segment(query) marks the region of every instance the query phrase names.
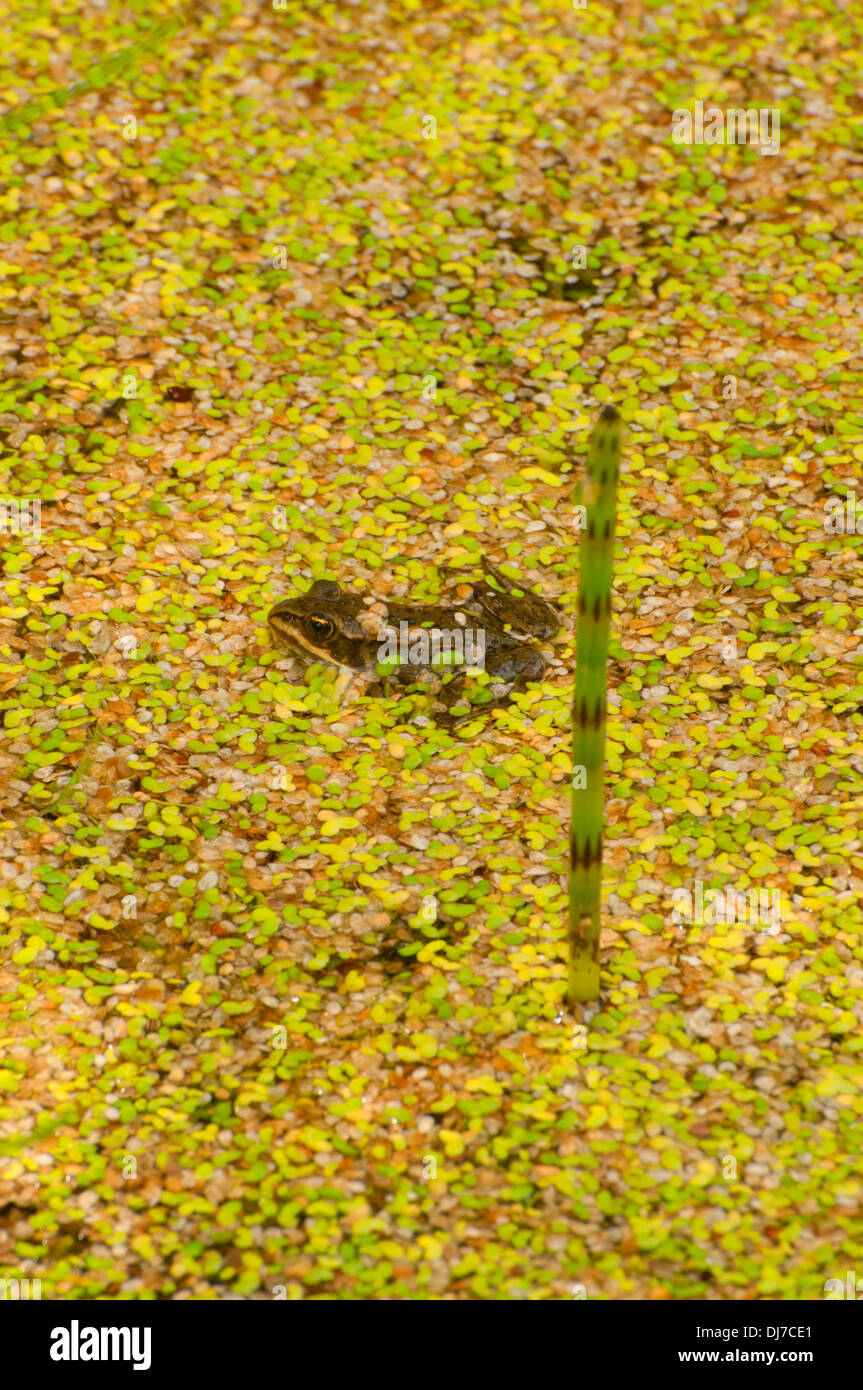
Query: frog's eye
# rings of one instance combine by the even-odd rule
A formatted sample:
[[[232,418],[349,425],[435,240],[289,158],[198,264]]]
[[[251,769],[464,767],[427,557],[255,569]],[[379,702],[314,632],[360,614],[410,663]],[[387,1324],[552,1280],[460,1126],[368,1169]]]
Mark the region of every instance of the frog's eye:
[[[330,619],[317,616],[313,616],[305,619],[305,626],[310,635],[318,641],[324,641],[330,638],[335,631],[335,625]]]

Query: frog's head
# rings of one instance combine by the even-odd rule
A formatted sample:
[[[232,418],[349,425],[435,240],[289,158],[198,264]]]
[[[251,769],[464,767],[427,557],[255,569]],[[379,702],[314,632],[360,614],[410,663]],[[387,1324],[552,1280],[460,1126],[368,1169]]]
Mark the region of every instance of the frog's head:
[[[276,603],[266,617],[274,642],[308,664],[318,660],[356,670],[362,669],[374,663],[377,644],[358,620],[358,614],[366,610],[362,597],[349,595],[336,581],[317,580],[305,594],[295,598],[286,598]]]

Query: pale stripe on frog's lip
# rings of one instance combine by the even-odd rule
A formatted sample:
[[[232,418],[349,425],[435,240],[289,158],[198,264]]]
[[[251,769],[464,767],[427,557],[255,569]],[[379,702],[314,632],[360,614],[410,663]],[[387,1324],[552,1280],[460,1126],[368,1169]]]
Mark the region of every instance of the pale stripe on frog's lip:
[[[329,650],[317,647],[306,641],[300,643],[283,630],[272,623],[268,622],[269,631],[276,645],[282,649],[289,655],[298,659],[308,666],[317,660],[345,671],[353,672],[354,668],[338,661]]]

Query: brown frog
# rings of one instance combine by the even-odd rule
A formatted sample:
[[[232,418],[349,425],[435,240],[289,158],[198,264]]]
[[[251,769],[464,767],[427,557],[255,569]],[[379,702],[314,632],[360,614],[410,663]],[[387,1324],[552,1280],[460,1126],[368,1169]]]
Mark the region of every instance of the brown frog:
[[[439,691],[447,712],[438,722],[452,728],[489,709],[505,705],[514,691],[524,690],[528,682],[541,680],[549,662],[531,639],[549,639],[562,626],[557,610],[543,599],[528,591],[518,590],[485,559],[482,568],[494,580],[495,588],[484,579],[460,586],[465,596],[443,604],[417,604],[375,599],[349,592],[333,581],[317,580],[303,596],[279,600],[268,613],[268,625],[275,643],[307,664],[315,661],[330,662],[347,671],[371,676],[384,674],[402,683],[426,681],[449,670],[455,672]],[[483,668],[493,680],[510,686],[505,694],[481,705],[471,715],[452,716],[449,709],[460,699],[467,669]]]

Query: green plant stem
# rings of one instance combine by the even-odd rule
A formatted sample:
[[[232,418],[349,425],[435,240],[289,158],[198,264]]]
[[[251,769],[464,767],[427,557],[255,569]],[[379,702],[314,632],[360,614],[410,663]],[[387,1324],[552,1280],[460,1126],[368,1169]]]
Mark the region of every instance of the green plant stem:
[[[621,423],[615,408],[606,405],[590,439],[587,460],[587,506],[586,525],[581,542],[573,718],[569,896],[569,953],[568,1004],[599,999],[600,985],[599,954],[604,797],[604,768],[607,689],[607,659],[611,613],[617,481],[620,467]]]

